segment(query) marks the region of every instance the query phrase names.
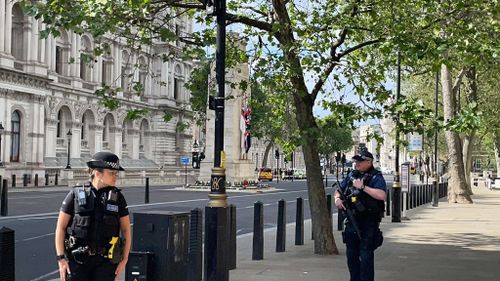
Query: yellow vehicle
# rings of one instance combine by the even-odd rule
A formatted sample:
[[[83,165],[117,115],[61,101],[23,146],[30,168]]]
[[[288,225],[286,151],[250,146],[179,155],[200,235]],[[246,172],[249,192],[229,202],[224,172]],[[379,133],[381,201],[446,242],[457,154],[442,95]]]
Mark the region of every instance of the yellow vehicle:
[[[258,180],[265,180],[272,181],[273,178],[272,171],[270,168],[261,168],[258,175]]]

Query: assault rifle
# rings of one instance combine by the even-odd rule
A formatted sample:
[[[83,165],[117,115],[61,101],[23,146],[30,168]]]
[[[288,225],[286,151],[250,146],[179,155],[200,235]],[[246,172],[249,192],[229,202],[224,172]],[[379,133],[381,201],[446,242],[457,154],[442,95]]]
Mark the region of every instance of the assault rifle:
[[[351,223],[355,230],[359,239],[362,239],[361,232],[358,225],[353,212],[351,205],[347,200],[348,196],[344,193],[347,191],[348,185],[343,192],[342,187],[341,189],[340,184],[337,179],[337,186],[338,186],[337,190],[340,196],[340,198],[344,204],[345,210],[344,210],[350,223]],[[352,184],[352,180],[351,178],[350,184]]]

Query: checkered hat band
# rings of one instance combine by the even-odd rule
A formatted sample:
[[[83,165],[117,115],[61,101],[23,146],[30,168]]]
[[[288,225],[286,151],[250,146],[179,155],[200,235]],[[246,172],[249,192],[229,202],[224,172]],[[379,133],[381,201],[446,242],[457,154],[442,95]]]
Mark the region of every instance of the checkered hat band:
[[[114,169],[119,169],[119,162],[115,162],[117,163],[113,162],[103,161],[106,165]]]

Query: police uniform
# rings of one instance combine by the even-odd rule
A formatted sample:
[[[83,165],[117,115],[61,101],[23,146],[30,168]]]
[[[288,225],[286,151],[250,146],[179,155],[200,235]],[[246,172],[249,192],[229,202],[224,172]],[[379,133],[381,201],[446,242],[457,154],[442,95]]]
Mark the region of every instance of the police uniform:
[[[129,215],[125,198],[117,187],[105,187],[97,189],[89,182],[83,185],[76,186],[68,193],[62,204],[61,211],[72,217],[67,227],[65,241],[65,252],[69,263],[71,274],[69,280],[74,281],[111,281],[115,279],[115,270],[120,258],[121,251],[119,233],[120,235],[120,218]],[[103,152],[102,156],[97,154],[87,165],[92,168],[103,168],[117,170],[123,170],[118,163],[118,158],[112,153]],[[116,161],[101,161],[109,158],[109,154],[116,157]]]
[[[347,219],[344,232],[342,233],[344,242],[346,245],[346,251],[347,261],[351,277],[351,281],[374,281],[374,250],[381,245],[383,238],[379,226],[384,210],[384,201],[375,199],[363,191],[356,190],[354,195],[356,199],[347,202],[353,211],[355,219],[360,231],[361,240],[352,222]],[[386,183],[381,173],[372,167],[368,172],[353,177],[363,179],[363,184],[372,188],[381,189],[386,191]],[[344,180],[341,185],[342,190],[347,190],[348,198],[352,198],[354,194],[349,194],[350,192],[348,187],[353,178],[352,173],[358,171],[352,171]]]

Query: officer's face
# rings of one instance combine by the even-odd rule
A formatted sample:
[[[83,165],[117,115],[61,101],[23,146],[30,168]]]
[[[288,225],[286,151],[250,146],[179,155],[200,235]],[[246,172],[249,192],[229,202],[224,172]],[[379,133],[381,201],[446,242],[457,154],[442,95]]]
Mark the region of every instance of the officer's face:
[[[370,160],[361,160],[363,161],[356,160],[355,163],[355,169],[361,172],[367,172],[372,166],[372,161]]]
[[[119,171],[115,170],[104,169],[102,173],[99,173],[100,178],[100,182],[103,186],[116,186],[116,183]]]

